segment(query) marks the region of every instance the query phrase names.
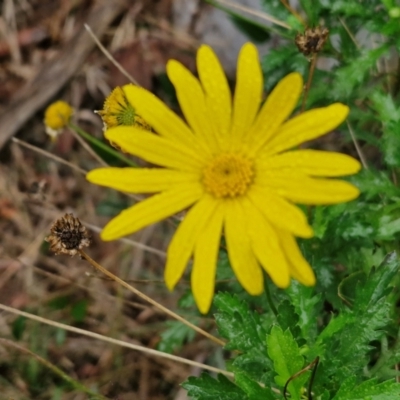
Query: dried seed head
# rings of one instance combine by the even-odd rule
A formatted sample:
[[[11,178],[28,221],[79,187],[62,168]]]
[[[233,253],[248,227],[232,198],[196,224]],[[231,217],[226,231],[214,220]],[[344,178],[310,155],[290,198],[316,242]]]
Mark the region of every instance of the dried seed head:
[[[79,219],[74,217],[73,214],[65,214],[65,216],[55,221],[51,228],[51,235],[45,238],[46,241],[50,243],[50,250],[56,254],[68,254],[72,256],[78,253],[79,250],[90,245],[91,243],[91,237],[85,226],[82,225]]]
[[[322,28],[318,26],[314,28],[307,28],[304,33],[305,34],[300,34],[300,33],[296,35],[295,42],[300,52],[307,56],[311,54],[320,52],[327,39],[330,31],[326,28]]]

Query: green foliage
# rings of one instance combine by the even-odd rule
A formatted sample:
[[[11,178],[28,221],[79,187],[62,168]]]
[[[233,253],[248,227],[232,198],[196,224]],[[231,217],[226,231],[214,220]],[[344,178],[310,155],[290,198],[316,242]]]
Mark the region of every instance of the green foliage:
[[[16,318],[12,325],[12,331],[13,337],[17,340],[21,340],[26,327],[26,318],[21,316],[17,317],[19,318]]]
[[[269,360],[265,351],[265,340],[267,332],[263,325],[261,318],[256,312],[250,311],[247,303],[240,300],[236,295],[232,295],[228,293],[220,293],[213,299],[218,311],[215,317],[220,335],[229,340],[225,348],[229,350],[235,350],[242,353],[235,359],[231,365],[232,370],[243,371],[256,379],[261,379],[266,372],[271,369],[271,361]]]
[[[237,386],[224,376],[220,374],[217,379],[214,379],[207,374],[204,373],[198,378],[191,377],[181,385],[188,391],[188,395],[193,399],[200,400],[243,400],[245,397],[245,393]]]
[[[275,377],[275,381],[280,387],[284,387],[287,381],[295,374],[303,368],[304,364],[304,359],[300,352],[300,350],[289,329],[284,332],[279,326],[273,326],[270,333],[267,337],[267,341],[268,355],[274,363],[274,369],[277,374]],[[288,389],[293,399],[299,400],[302,386],[307,378],[307,375],[302,375],[300,378],[296,379],[289,383]]]
[[[187,341],[192,341],[195,335],[195,331],[182,323],[178,321],[169,321],[167,323],[168,329],[161,333],[161,340],[158,344],[158,350],[169,353],[173,352],[178,348],[182,347],[183,344]]]
[[[333,399],[334,400],[391,400],[400,397],[400,385],[393,380],[380,383],[375,379],[368,380],[357,386],[355,384],[356,379],[350,376],[344,383]]]

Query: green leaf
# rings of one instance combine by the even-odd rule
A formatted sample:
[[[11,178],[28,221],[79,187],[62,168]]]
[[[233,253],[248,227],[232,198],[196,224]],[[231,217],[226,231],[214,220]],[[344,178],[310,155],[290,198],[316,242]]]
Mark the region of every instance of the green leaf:
[[[172,353],[179,348],[181,348],[185,342],[189,342],[193,340],[195,335],[195,331],[191,328],[184,324],[178,321],[169,321],[165,324],[169,327],[165,331],[161,333],[161,341],[159,342],[157,347],[160,351],[168,353]]]
[[[238,386],[245,392],[249,400],[261,400],[259,399],[268,400],[273,400],[276,398],[274,392],[268,387],[261,387],[259,383],[254,381],[250,377],[243,373],[235,373],[235,381]]]
[[[275,381],[279,386],[284,387],[289,378],[300,371],[304,365],[304,359],[300,352],[299,348],[290,331],[288,330],[284,331],[278,326],[273,326],[270,333],[267,337],[267,347],[269,356],[273,361],[276,374]],[[297,377],[291,381],[288,386],[288,390],[293,398],[299,400],[301,395],[303,383],[309,378],[307,373]]]
[[[354,306],[354,311],[357,312],[368,311],[376,309],[376,305],[382,298],[386,297],[391,290],[390,283],[399,270],[400,264],[397,254],[393,252],[386,257],[380,266],[371,272],[365,285],[363,286],[358,285],[356,288],[356,296]]]
[[[314,289],[302,285],[297,282],[293,282],[287,290],[287,292],[295,309],[296,313],[299,317],[298,324],[305,339],[312,340],[316,335],[316,319],[320,310],[320,303],[321,295],[314,295]]]
[[[398,121],[392,121],[388,123],[383,127],[382,150],[384,154],[384,159],[388,166],[395,167],[400,167],[400,120]]]
[[[198,400],[246,400],[248,399],[244,392],[227,378],[223,375],[219,374],[217,379],[213,379],[209,374],[204,373],[199,377],[189,377],[188,380],[182,383],[182,387],[188,391],[188,395],[193,399]]]
[[[12,326],[12,331],[13,337],[17,340],[21,340],[26,328],[26,317],[20,316],[19,316],[13,321]]]
[[[232,295],[228,293],[220,293],[215,296],[214,303],[220,312],[215,315],[215,317],[220,335],[229,341],[225,348],[231,350],[238,350],[246,352],[256,348],[263,352],[266,331],[260,322],[260,318],[257,313],[250,311],[247,304],[240,301],[236,295]]]
[[[357,386],[355,386],[356,381],[356,377],[349,377],[343,384],[332,400],[392,400],[400,398],[400,385],[393,380],[387,381],[379,384],[376,379],[368,380]]]
[[[379,91],[375,91],[370,97],[371,102],[373,107],[379,116],[379,120],[383,123],[387,123],[390,121],[398,121],[400,118],[400,109],[396,105],[393,100],[392,96],[390,94],[386,94]]]
[[[329,341],[336,333],[342,331],[345,327],[350,325],[350,324],[354,323],[355,319],[354,315],[342,313],[335,317],[330,320],[328,324],[318,337],[316,344],[320,344],[325,341]]]
[[[367,11],[365,6],[364,8],[364,6],[353,1],[339,0],[334,0],[336,1],[332,3],[331,12],[341,14],[343,14],[347,16],[352,16],[356,15],[361,16],[365,15]]]
[[[386,172],[382,171],[378,171],[371,168],[367,169],[369,170],[364,170],[352,178],[352,182],[358,187],[368,201],[379,197],[380,202],[383,194],[392,198],[396,196],[400,196],[400,189],[394,185],[388,176]]]
[[[83,322],[87,314],[88,301],[86,300],[81,300],[72,305],[71,312],[72,317],[73,317],[76,322]]]
[[[352,94],[355,88],[367,79],[368,75],[378,59],[387,51],[387,46],[385,45],[373,50],[366,51],[360,56],[351,60],[349,64],[339,68],[334,72],[335,76],[335,79],[332,86],[331,94],[333,99],[342,101],[349,98]]]
[[[215,314],[215,318],[220,335],[229,340],[225,348],[231,350],[239,350],[242,354],[237,356],[230,366],[231,370],[246,372],[254,379],[261,380],[264,374],[268,371],[272,369],[272,363],[268,358],[266,353],[265,338],[267,333],[258,314],[250,310],[248,304],[239,300],[238,296],[227,293],[219,293],[214,297],[214,302],[219,312]]]
[[[287,300],[283,300],[279,305],[277,309],[278,313],[277,318],[279,324],[283,331],[289,329],[295,338],[300,337],[301,333],[300,328],[298,325],[299,317],[295,310],[295,307]]]
[[[282,2],[279,0],[262,0],[262,5],[265,12],[274,17],[282,21],[287,21],[291,14],[289,12],[284,6]]]
[[[273,49],[269,51],[267,56],[262,59],[262,68],[264,75],[264,83],[267,90],[270,91],[277,83],[281,79],[290,72],[298,71],[301,75],[306,76],[309,67],[309,63],[307,59],[303,54],[299,53],[294,43],[292,45],[288,45],[277,49]]]
[[[231,19],[235,25],[253,41],[257,43],[262,43],[269,39],[270,35],[265,26],[259,25],[252,21],[240,15],[236,14],[237,15],[230,15]]]
[[[392,289],[390,285],[393,278],[399,270],[399,261],[395,253],[391,253],[378,268],[373,268],[367,277],[362,273],[355,276],[352,285],[355,289],[354,302],[351,308],[344,307],[338,316],[333,318],[317,339],[315,347],[310,351],[310,355],[319,355],[321,359],[321,364],[323,371],[320,376],[331,376],[338,388],[349,376],[361,374],[368,363],[368,357],[372,348],[372,342],[381,338],[383,334],[383,330],[391,321],[391,307],[387,298]]]

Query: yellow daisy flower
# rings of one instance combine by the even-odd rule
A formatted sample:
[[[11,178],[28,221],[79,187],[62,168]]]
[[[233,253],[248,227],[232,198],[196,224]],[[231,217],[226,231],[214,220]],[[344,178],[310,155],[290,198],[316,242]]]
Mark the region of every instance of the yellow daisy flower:
[[[190,207],[169,245],[165,273],[166,285],[172,290],[181,277],[191,257],[193,261],[191,276],[192,291],[200,311],[205,314],[209,309],[214,292],[215,272],[221,235],[224,234],[230,263],[241,285],[253,296],[263,292],[263,268],[278,287],[287,288],[292,277],[305,285],[315,285],[315,277],[311,268],[300,252],[294,236],[309,238],[314,234],[304,214],[294,203],[311,204],[332,204],[351,200],[359,196],[359,190],[348,182],[323,178],[353,174],[360,170],[360,163],[347,155],[306,149],[294,150],[299,144],[316,138],[332,130],[346,119],[349,108],[339,103],[305,112],[287,121],[296,106],[303,87],[302,77],[297,73],[291,73],[279,82],[261,108],[263,80],[256,46],[248,43],[241,48],[238,61],[236,89],[233,100],[226,77],[216,56],[209,46],[200,46],[197,55],[198,80],[181,64],[173,59],[167,63],[167,73],[175,88],[186,123],[153,94],[144,89],[130,85],[122,87],[127,99],[155,130],[157,134],[131,127],[118,127],[107,130],[105,136],[127,151],[162,168],[99,168],[88,173],[87,179],[91,182],[126,192],[156,194],[124,211],[108,223],[101,234],[102,240],[112,240],[129,234]]]
[[[46,133],[54,140],[62,130],[68,124],[73,113],[73,108],[67,103],[63,101],[56,101],[46,108],[45,112],[44,121],[43,121],[46,127]]]
[[[129,126],[135,125],[144,129],[151,130],[151,128],[143,119],[143,118],[136,114],[133,106],[128,101],[122,88],[120,87],[116,87],[105,100],[103,109],[95,112],[100,115],[103,121],[105,130],[114,127],[122,125]]]

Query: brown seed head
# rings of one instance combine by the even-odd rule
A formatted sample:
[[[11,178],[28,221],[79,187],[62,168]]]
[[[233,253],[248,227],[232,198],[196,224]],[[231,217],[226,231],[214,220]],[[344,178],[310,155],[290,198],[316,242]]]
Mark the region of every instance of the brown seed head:
[[[79,219],[74,217],[73,214],[65,214],[63,217],[55,221],[51,228],[51,235],[45,238],[46,241],[50,243],[50,250],[56,254],[68,254],[72,256],[78,253],[79,250],[90,245],[91,243],[91,236],[84,225],[82,225]]]
[[[304,33],[305,34],[300,34],[300,33],[296,35],[295,42],[300,52],[307,56],[311,54],[320,52],[328,37],[329,33],[329,29],[318,26],[314,28],[307,28]]]

